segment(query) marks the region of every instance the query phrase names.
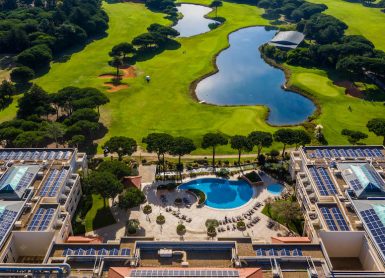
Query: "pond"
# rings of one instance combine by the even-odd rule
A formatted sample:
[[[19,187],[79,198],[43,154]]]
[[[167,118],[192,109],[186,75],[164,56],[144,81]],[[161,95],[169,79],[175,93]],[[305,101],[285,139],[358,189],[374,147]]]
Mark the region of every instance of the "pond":
[[[262,58],[258,49],[263,44],[269,41],[275,34],[276,30],[267,30],[263,27],[251,27],[236,31],[229,36],[230,47],[222,51],[217,57],[216,62],[219,71],[215,74],[208,77],[199,82],[196,88],[196,95],[199,100],[207,103],[219,105],[264,105],[268,107],[270,111],[268,119],[269,123],[276,125],[298,124],[306,120],[315,110],[315,106],[311,100],[299,94],[286,91],[280,87],[285,83],[285,76],[283,71],[267,64]]]
[[[215,23],[216,21],[203,17],[212,11],[211,8],[199,5],[189,4],[182,4],[178,7],[178,11],[183,15],[182,19],[178,20],[177,24],[172,28],[176,29],[180,34],[179,38],[180,37],[188,37],[196,35],[210,31],[210,28],[207,26],[211,23]]]

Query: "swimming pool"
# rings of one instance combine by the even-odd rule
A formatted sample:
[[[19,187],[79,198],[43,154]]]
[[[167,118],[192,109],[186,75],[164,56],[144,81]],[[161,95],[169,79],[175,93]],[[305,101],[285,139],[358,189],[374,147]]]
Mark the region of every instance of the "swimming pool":
[[[278,183],[273,183],[275,184],[271,184],[267,186],[267,189],[270,194],[275,195],[280,195],[282,192],[284,188],[284,186]]]
[[[216,178],[202,178],[190,181],[179,186],[178,188],[183,190],[192,189],[198,189],[205,193],[206,197],[206,201],[205,204],[210,207],[218,209],[230,209],[242,206],[246,203],[252,198],[253,194],[253,190],[251,186],[246,182],[242,180],[228,180]]]

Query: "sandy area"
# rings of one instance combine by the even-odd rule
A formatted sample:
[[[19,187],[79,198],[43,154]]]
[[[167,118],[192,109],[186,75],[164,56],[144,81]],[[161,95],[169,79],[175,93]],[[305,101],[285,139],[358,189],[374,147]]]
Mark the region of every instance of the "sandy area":
[[[120,69],[120,72],[123,72],[123,74],[119,74],[120,78],[132,78],[136,77],[136,71],[135,67],[131,66],[129,67]],[[104,79],[109,79],[114,78],[117,76],[113,74],[103,74],[99,76],[99,78]]]
[[[109,89],[107,89],[107,92],[114,92],[130,87],[126,84],[119,84],[115,85],[114,83],[110,82],[105,82],[104,85],[105,87],[109,87]]]
[[[363,94],[362,93],[352,82],[345,80],[343,81],[337,81],[333,83],[338,86],[346,88],[345,93],[354,97],[361,98]]]

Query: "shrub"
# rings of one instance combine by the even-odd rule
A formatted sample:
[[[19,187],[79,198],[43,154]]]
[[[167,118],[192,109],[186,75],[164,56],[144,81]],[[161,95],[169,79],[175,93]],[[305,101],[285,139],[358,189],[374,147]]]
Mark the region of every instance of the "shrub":
[[[198,204],[201,205],[206,202],[206,196],[204,192],[198,189],[190,189],[188,190],[195,194],[198,198]]]
[[[21,66],[21,67],[16,68],[11,72],[10,77],[13,82],[18,83],[26,83],[30,80],[33,79],[35,75],[34,71],[30,68],[25,66]]]
[[[244,230],[246,227],[245,223],[243,222],[245,221],[238,221],[237,224],[237,228],[240,230]]]
[[[216,228],[213,226],[208,226],[207,228],[207,232],[208,236],[213,237],[215,237],[217,235]]]
[[[186,228],[183,224],[179,224],[176,229],[177,233],[180,235],[181,235],[185,234],[186,230]]]
[[[142,191],[134,187],[130,187],[128,190],[121,195],[119,197],[119,206],[122,208],[126,209],[135,207],[139,205],[145,201],[145,196]]]
[[[207,219],[205,223],[205,226],[208,228],[211,226],[215,227],[214,228],[219,226],[219,224],[218,220],[214,219]]]
[[[149,205],[145,205],[143,209],[143,213],[146,214],[150,214],[152,211],[152,207]]]
[[[165,217],[162,215],[158,215],[156,219],[157,224],[161,225],[165,223]]]
[[[128,234],[135,234],[139,228],[139,221],[136,219],[130,219],[132,220],[128,220],[126,225],[126,229]]]

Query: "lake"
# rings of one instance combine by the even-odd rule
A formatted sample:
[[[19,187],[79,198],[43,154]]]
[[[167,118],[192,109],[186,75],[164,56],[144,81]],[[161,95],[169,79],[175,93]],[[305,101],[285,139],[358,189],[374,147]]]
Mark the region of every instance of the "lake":
[[[266,105],[270,110],[268,122],[275,125],[280,125],[297,124],[302,122],[312,115],[316,108],[313,102],[309,99],[299,94],[284,90],[280,87],[285,83],[285,76],[283,71],[267,64],[262,58],[258,48],[262,45],[270,40],[275,34],[276,30],[267,30],[263,27],[248,27],[250,28],[241,29],[229,35],[230,47],[222,51],[217,57],[216,62],[219,72],[204,79],[197,84],[196,91],[196,95],[199,100],[207,103],[219,105]]]
[[[189,4],[181,4],[178,8],[178,12],[183,13],[183,19],[178,20],[177,24],[172,28],[176,29],[180,34],[179,38],[180,37],[188,37],[196,35],[210,31],[210,28],[207,26],[211,23],[215,23],[216,21],[203,17],[212,11],[211,8],[199,5]]]

